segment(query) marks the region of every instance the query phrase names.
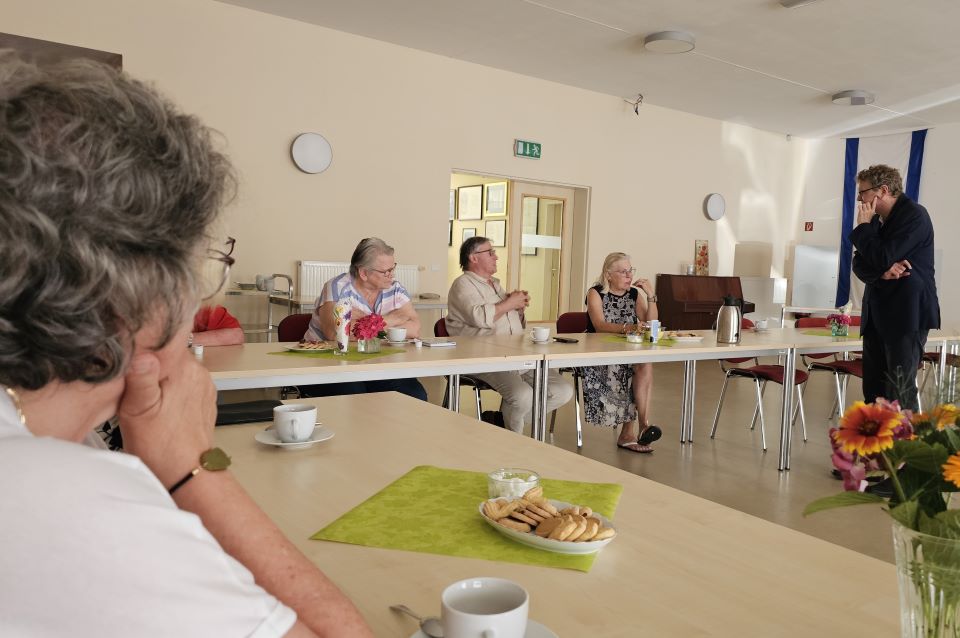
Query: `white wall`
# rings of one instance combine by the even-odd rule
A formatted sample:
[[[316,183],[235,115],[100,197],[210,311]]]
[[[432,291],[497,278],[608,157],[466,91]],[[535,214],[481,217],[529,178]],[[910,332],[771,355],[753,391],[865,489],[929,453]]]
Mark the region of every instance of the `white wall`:
[[[227,212],[226,229],[238,239],[235,279],[248,281],[257,272],[294,272],[296,259],[347,260],[358,239],[375,233],[396,247],[398,261],[423,265],[423,290],[441,290],[446,284],[448,196],[452,169],[592,187],[587,272],[597,272],[604,255],[616,249],[630,253],[640,273],[678,272],[681,263],[692,261],[695,239],[711,240],[713,274],[732,274],[736,241],[769,242],[771,275],[781,274],[799,225],[800,183],[797,176],[805,143],[737,125],[644,105],[638,118],[621,99],[446,58],[206,0],[104,0],[27,2],[3,1],[4,31],[122,53],[126,70],[157,83],[188,111],[194,112],[223,133],[242,178],[240,196]],[[289,161],[289,143],[302,131],[319,131],[333,143],[333,165],[322,175],[300,174]],[[708,222],[701,213],[702,200],[708,192],[721,192],[728,202],[727,216],[719,223]],[[510,147],[516,137],[542,142],[543,160],[514,159]]]

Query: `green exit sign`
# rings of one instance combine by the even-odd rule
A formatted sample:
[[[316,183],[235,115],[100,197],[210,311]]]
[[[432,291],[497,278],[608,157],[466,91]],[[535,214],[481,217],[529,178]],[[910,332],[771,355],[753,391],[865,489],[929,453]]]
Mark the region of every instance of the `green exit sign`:
[[[540,143],[516,139],[514,143],[514,152],[515,156],[536,159],[540,159],[542,147]]]

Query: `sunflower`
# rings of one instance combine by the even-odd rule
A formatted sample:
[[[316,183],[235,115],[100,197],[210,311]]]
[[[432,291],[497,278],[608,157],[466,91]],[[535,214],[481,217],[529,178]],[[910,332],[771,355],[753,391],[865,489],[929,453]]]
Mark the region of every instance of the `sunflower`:
[[[960,453],[956,453],[948,459],[947,463],[942,466],[944,473],[944,479],[953,483],[958,487],[960,487]]]
[[[878,453],[893,446],[894,438],[894,430],[900,423],[900,414],[885,407],[858,401],[846,411],[840,422],[840,426],[833,434],[834,439],[845,451],[865,456]]]

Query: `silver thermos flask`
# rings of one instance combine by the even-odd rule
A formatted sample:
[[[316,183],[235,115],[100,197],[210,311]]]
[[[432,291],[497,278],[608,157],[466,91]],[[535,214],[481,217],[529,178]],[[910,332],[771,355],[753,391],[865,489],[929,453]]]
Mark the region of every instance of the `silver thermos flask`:
[[[718,312],[717,321],[717,343],[730,344],[736,344],[740,343],[741,337],[741,327],[742,313],[739,299],[731,296],[724,296],[723,303]]]

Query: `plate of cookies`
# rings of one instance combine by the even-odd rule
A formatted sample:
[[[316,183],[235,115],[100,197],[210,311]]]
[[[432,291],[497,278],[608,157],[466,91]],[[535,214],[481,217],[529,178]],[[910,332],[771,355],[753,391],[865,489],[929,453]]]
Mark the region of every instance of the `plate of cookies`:
[[[588,554],[598,552],[615,538],[617,532],[608,519],[594,512],[588,507],[544,498],[541,486],[527,491],[520,499],[498,498],[483,501],[478,508],[483,519],[497,531],[512,540],[543,550],[567,554]]]
[[[296,352],[319,352],[332,350],[336,348],[336,343],[332,341],[302,341],[298,343],[284,344],[283,346],[287,351]]]

